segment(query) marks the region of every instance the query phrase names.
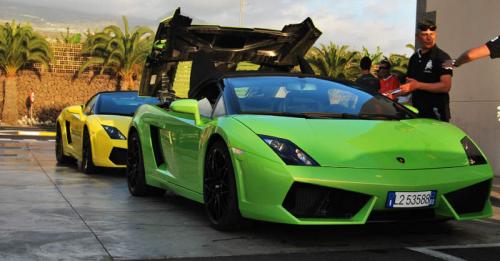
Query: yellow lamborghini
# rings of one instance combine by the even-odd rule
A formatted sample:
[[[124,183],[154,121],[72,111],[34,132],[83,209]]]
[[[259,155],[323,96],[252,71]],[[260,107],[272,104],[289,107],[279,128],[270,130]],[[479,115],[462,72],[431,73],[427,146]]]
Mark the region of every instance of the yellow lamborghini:
[[[156,98],[146,97],[139,97],[136,91],[132,92],[101,92],[96,94],[92,97],[83,105],[70,106],[63,109],[57,119],[56,134],[56,158],[58,163],[66,163],[75,158],[78,162],[79,168],[85,173],[92,173],[96,171],[96,167],[105,167],[126,168],[127,146],[127,137],[129,125],[132,117],[136,109],[141,105],[147,103],[156,104],[160,101]]]

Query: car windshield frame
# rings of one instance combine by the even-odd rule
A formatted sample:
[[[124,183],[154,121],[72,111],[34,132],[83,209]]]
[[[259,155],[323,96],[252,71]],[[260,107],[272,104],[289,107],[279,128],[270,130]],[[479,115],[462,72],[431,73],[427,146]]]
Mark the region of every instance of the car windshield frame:
[[[95,115],[108,115],[129,116],[133,116],[138,107],[144,104],[159,104],[160,100],[156,97],[142,96],[138,96],[138,92],[111,92],[107,93],[102,93],[100,94],[95,106]],[[104,105],[104,103],[113,101],[113,99],[116,99],[124,101],[128,100],[134,102],[129,104],[126,103],[122,104],[116,104],[113,106],[120,106],[121,111],[115,107],[109,108],[111,107],[104,107],[110,105],[108,104]]]
[[[378,93],[367,92],[359,88],[353,83],[338,81],[328,78],[309,75],[281,74],[276,74],[262,75],[252,74],[250,75],[232,75],[224,77],[221,81],[223,83],[227,109],[228,114],[246,114],[279,116],[304,118],[309,119],[349,119],[372,120],[400,120],[413,119],[419,116],[404,106]],[[345,94],[356,96],[364,101],[360,104],[364,104],[369,101],[377,106],[382,106],[385,112],[363,111],[343,110],[323,111],[305,110],[301,111],[275,110],[251,110],[242,103],[241,90],[236,88],[245,88],[240,84],[246,81],[250,88],[258,88],[251,85],[251,81],[266,81],[267,78],[271,81],[270,85],[280,80],[288,80],[295,84],[318,84],[331,85],[330,89],[337,89]],[[276,86],[262,87],[261,85],[261,90],[268,91],[267,97],[262,96],[262,99],[280,98],[284,100],[291,91],[287,90],[287,85],[283,85],[288,93],[284,94],[285,97],[278,97],[278,91]],[[328,87],[318,85],[316,91],[324,92]],[[329,105],[332,105],[332,96],[329,92]],[[300,96],[300,91],[305,92],[310,92],[302,88],[296,95]],[[328,107],[328,103],[324,103],[322,107]],[[276,90],[268,90],[263,88],[273,88]],[[322,99],[326,98],[322,96],[316,96]],[[392,109],[392,113],[386,113]],[[311,86],[307,88],[315,88]]]

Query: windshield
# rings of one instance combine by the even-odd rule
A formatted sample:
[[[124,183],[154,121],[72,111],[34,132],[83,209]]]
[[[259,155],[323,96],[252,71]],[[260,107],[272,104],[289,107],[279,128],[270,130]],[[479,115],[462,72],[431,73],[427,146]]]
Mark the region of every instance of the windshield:
[[[143,104],[158,104],[160,99],[153,97],[142,97],[138,96],[137,92],[112,92],[110,93],[102,93],[99,98],[98,103],[96,107],[96,114],[119,115],[132,116],[135,112],[138,107]]]
[[[285,76],[261,76],[259,77],[248,77],[226,78],[224,82],[227,91],[233,93],[232,97],[236,97],[234,103],[234,111],[240,114],[259,114],[311,118],[342,118],[365,119],[401,119],[414,118],[415,115],[401,105],[394,102],[380,95],[375,95],[335,82],[318,78]]]

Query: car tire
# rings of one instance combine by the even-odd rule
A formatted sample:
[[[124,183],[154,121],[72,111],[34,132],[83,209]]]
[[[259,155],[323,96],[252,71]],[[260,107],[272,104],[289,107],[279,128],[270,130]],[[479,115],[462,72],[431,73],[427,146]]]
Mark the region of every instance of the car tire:
[[[67,164],[71,162],[72,160],[72,158],[64,155],[64,148],[62,134],[61,127],[58,123],[56,129],[55,145],[55,148],[56,160],[58,164]]]
[[[97,169],[93,162],[92,155],[92,146],[89,134],[87,129],[85,127],[84,131],[82,149],[82,159],[81,163],[80,168],[85,174],[88,174],[95,173]]]
[[[151,186],[146,184],[144,164],[140,140],[137,132],[134,131],[129,134],[128,140],[127,161],[126,173],[128,189],[131,195],[136,196],[160,196],[164,194],[165,190]]]
[[[203,184],[204,205],[207,216],[213,227],[219,230],[231,230],[241,228],[248,222],[241,216],[238,204],[238,198],[234,170],[229,152],[227,146],[223,141],[219,140],[209,147],[206,154]]]

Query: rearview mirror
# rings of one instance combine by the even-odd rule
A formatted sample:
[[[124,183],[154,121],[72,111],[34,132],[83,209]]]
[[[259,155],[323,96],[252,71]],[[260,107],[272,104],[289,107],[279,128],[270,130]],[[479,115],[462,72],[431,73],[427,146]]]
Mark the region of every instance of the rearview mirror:
[[[192,114],[194,117],[196,126],[197,125],[201,125],[201,121],[199,109],[198,105],[198,101],[193,99],[181,99],[183,100],[178,100],[171,103],[170,105],[170,109],[175,112]]]
[[[82,107],[84,106],[80,105],[74,105],[76,106],[71,106],[67,108],[67,111],[74,114],[81,114],[82,112]]]
[[[405,107],[411,111],[417,114],[419,114],[419,110],[411,105],[407,104],[404,104]]]

